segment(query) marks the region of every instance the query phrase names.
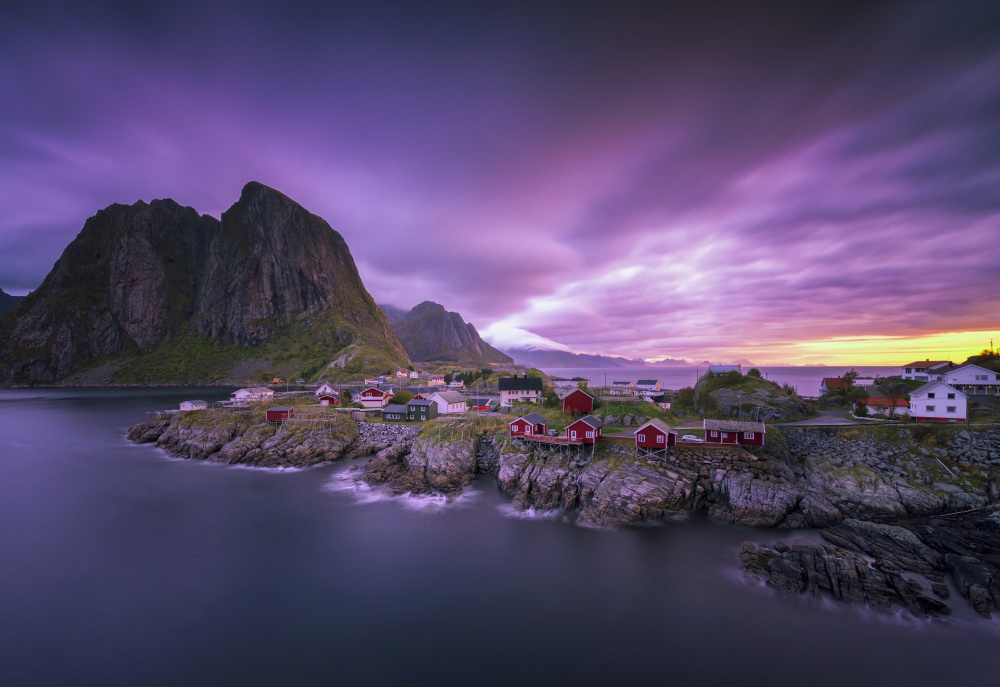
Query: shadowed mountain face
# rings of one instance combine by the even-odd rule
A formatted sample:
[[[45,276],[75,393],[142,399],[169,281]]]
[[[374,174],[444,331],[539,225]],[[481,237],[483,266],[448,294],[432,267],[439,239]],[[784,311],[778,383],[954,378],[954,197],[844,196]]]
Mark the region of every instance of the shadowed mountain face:
[[[365,289],[344,239],[325,222],[274,190],[253,181],[244,187],[241,198],[218,220],[167,200],[110,206],[89,219],[76,239],[68,246],[42,284],[0,320],[0,384],[58,381],[101,358],[112,357],[127,370],[146,354],[157,353],[158,381],[169,382],[172,369],[185,381],[213,381],[193,378],[185,360],[193,355],[189,348],[181,352],[182,342],[205,344],[198,350],[214,377],[226,375],[225,367],[268,353],[260,347],[286,338],[283,362],[297,354],[309,357],[314,368],[325,367],[316,360],[375,370],[408,363],[385,317]]]
[[[19,303],[25,297],[21,296],[16,296],[5,293],[1,288],[0,291],[0,315],[2,315]]]
[[[440,304],[425,301],[408,312],[389,306],[382,306],[388,317],[396,336],[412,360],[445,364],[482,365],[493,363],[511,363],[512,359],[484,341],[471,323],[466,323],[458,313],[446,311]]]

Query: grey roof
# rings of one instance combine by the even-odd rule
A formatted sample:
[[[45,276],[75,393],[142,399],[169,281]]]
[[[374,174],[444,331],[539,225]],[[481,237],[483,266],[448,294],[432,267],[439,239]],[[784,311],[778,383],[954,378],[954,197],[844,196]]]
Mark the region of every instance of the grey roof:
[[[417,400],[412,400],[407,403],[407,406],[428,406],[435,405],[434,402],[427,399],[421,399]]]
[[[738,421],[730,420],[720,420],[704,419],[703,428],[707,430],[714,430],[744,432],[758,432],[763,433],[767,431],[763,422]]]
[[[184,402],[192,404],[202,404],[207,405],[207,402],[203,400],[193,400],[189,401],[184,401]]]
[[[263,387],[256,387],[252,388],[244,388],[240,389],[236,392],[234,394],[240,391],[244,391],[255,394],[268,393],[275,393],[271,389]]]
[[[470,401],[471,405],[475,406],[479,406],[488,405],[494,402],[489,398],[472,398],[468,400]]]
[[[388,413],[394,413],[405,414],[409,411],[406,406],[395,404],[391,404],[385,406],[382,410],[383,414]]]
[[[523,416],[512,421],[507,424],[511,424],[519,420],[524,420],[532,424],[547,424],[547,419],[537,413],[530,413],[529,415]]]
[[[434,395],[447,403],[458,403],[467,402],[468,399],[461,393],[454,391],[444,391],[442,392],[435,392]]]
[[[660,419],[655,418],[645,423],[638,428],[637,428],[636,432],[647,426],[651,426],[665,433],[671,433],[676,434],[678,433]]]
[[[518,391],[522,390],[529,391],[543,391],[543,383],[541,378],[533,377],[503,377],[498,380],[498,389],[501,391]]]
[[[589,415],[584,417],[576,422],[583,422],[596,429],[603,427],[603,422],[597,418]]]
[[[637,384],[640,385],[653,385],[657,384],[659,380],[653,379],[648,379],[644,380],[638,380]]]
[[[944,386],[949,388],[964,396],[965,394],[959,390],[953,387],[946,382],[941,380],[935,380],[926,383],[910,393],[911,398],[914,396],[922,395],[928,391],[938,386]]]
[[[270,407],[272,408],[268,408],[268,412],[273,411],[290,411],[294,409],[291,407]]]
[[[558,396],[561,400],[565,398],[574,392],[579,391],[593,398],[593,396],[586,391],[577,387],[574,387],[558,392]]]

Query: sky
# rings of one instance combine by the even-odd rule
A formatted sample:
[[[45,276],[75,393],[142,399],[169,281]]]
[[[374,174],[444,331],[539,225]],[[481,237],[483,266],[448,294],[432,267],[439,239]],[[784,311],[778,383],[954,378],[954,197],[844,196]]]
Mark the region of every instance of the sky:
[[[36,287],[90,215],[109,204],[168,197],[218,217],[251,179],[276,188],[324,218],[346,238],[368,289],[378,302],[406,308],[430,299],[460,313],[500,347],[535,345],[629,357],[774,363],[897,364],[923,358],[963,358],[1000,339],[1000,6],[995,2],[541,3],[266,3],[164,2],[143,9],[130,2],[7,1],[0,33],[0,289],[20,295]]]

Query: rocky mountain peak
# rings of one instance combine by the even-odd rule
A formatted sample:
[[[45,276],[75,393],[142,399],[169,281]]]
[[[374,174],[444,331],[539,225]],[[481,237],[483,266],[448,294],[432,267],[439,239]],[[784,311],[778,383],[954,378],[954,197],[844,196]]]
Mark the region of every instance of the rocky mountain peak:
[[[337,355],[361,367],[378,359],[379,371],[408,362],[385,317],[365,289],[344,238],[326,223],[280,192],[254,181],[244,186],[240,199],[217,220],[169,199],[110,205],[90,218],[38,289],[26,298],[0,330],[0,384],[18,381],[55,381],[98,357],[153,352],[176,340],[199,335],[208,339],[213,347],[234,346],[244,349],[264,345],[280,334],[287,336],[292,328],[315,328],[309,355],[324,355],[315,349],[321,339],[332,353],[351,346],[351,351]]]
[[[460,314],[447,311],[443,305],[430,301],[424,301],[407,312],[386,305],[382,308],[392,313],[391,319],[393,331],[411,359],[424,362],[435,362],[445,364],[485,365],[491,363],[510,363],[511,359],[482,340],[474,326],[464,321]]]

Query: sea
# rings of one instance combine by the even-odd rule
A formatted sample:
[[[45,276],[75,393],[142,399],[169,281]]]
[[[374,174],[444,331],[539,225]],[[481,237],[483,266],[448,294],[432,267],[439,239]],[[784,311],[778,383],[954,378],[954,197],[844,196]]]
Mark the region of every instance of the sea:
[[[658,379],[663,390],[676,390],[686,387],[693,387],[701,375],[705,374],[707,367],[628,367],[603,369],[593,368],[544,368],[544,372],[550,376],[572,379],[578,377],[587,379],[590,385],[610,385],[615,381],[635,382],[640,379]],[[819,387],[824,377],[837,377],[852,369],[856,370],[861,378],[883,377],[900,374],[900,368],[881,366],[846,366],[842,367],[828,366],[778,366],[757,368],[768,379],[794,387],[799,395],[807,397],[819,396]],[[751,368],[744,366],[744,373]]]
[[[744,540],[804,542],[817,540],[816,533],[757,530],[713,524],[699,516],[624,530],[583,529],[557,513],[518,513],[490,478],[482,478],[462,499],[387,497],[353,483],[355,461],[298,470],[262,470],[171,458],[154,446],[135,446],[126,440],[127,427],[186,398],[221,400],[232,390],[215,388],[169,389],[45,389],[0,391],[0,685],[241,685],[838,685],[989,685],[1000,675],[1000,621],[982,619],[954,595],[956,615],[942,620],[917,620],[905,615],[883,615],[807,597],[779,595],[740,574],[738,552]]]

